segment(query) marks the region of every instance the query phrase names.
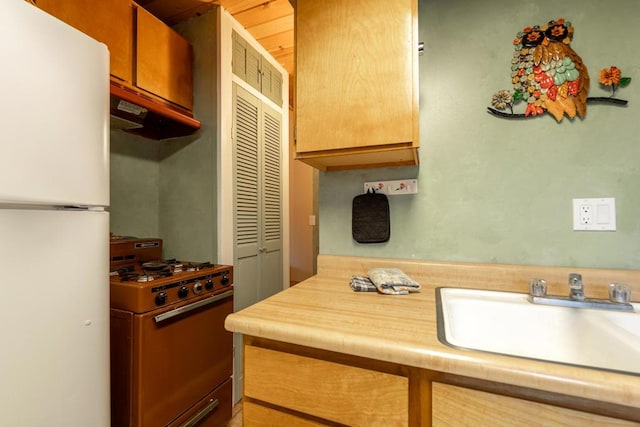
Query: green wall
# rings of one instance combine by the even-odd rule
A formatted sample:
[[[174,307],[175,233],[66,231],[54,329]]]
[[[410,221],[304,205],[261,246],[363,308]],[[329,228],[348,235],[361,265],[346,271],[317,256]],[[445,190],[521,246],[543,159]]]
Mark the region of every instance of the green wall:
[[[159,184],[160,179],[159,170],[159,154],[160,146],[157,141],[146,139],[117,130],[112,130],[110,137],[111,154],[110,161],[110,231],[118,235],[131,235],[141,237],[159,237],[159,207],[160,203]]]
[[[513,264],[532,264],[635,269],[640,268],[640,114],[640,48],[637,23],[640,16],[640,1],[630,0],[613,2],[568,0],[560,3],[554,0],[523,1],[489,0],[472,2],[465,0],[420,0],[419,5],[419,39],[425,43],[425,53],[420,58],[420,167],[411,167],[320,173],[320,253]],[[634,80],[629,87],[618,90],[617,97],[629,100],[628,108],[589,104],[586,119],[564,120],[558,124],[550,115],[528,120],[504,120],[486,113],[492,94],[501,89],[511,89],[510,68],[515,34],[525,27],[561,17],[573,23],[575,30],[572,46],[590,70],[591,82],[590,96],[608,96],[597,84],[599,69],[615,65]],[[389,197],[392,222],[389,243],[360,245],[351,238],[351,199],[361,192],[364,181],[418,178],[419,194]],[[572,198],[616,197],[617,232],[578,232],[572,230]]]

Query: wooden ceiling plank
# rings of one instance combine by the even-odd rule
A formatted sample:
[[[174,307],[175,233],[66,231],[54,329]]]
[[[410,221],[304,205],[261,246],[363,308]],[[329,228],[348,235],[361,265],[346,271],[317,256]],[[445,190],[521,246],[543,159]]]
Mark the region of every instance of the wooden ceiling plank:
[[[285,57],[294,55],[294,48],[292,47],[288,47],[286,48],[280,48],[271,52],[269,52],[274,58],[278,60],[281,58],[287,58]]]
[[[274,0],[219,0],[220,5],[232,15],[234,15],[260,6]]]
[[[275,60],[286,70],[289,75],[293,75],[294,63],[295,58],[293,53],[289,53],[287,54],[283,54],[273,55]],[[286,49],[282,51],[288,51]]]
[[[169,25],[174,25],[177,23],[207,12],[216,6],[217,0],[145,0],[144,4],[140,3],[145,9]]]
[[[260,39],[255,39],[268,51],[287,48],[294,47],[293,30],[276,34],[265,37]]]
[[[248,27],[248,26],[243,25],[253,36],[257,40],[279,33],[289,31],[293,32],[294,24],[293,14],[273,20],[264,22],[258,25]]]
[[[293,10],[291,6],[288,2],[288,0],[275,0],[265,4],[233,15],[235,19],[244,24],[246,29],[262,23],[288,16],[293,16]]]
[[[165,18],[175,14],[183,12],[184,10],[188,10],[198,6],[202,3],[208,4],[212,4],[214,0],[196,0],[198,1],[190,0],[146,0],[136,2],[143,6],[148,11],[160,19],[164,21]]]

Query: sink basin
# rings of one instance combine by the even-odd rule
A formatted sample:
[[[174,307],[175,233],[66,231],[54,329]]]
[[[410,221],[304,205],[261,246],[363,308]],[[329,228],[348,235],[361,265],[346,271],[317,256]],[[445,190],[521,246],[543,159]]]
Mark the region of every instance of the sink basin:
[[[437,288],[438,337],[442,343],[455,347],[554,362],[640,375],[640,304],[632,303],[634,311],[624,312],[593,309],[561,307],[533,304],[527,300],[527,294],[520,293],[454,288]]]

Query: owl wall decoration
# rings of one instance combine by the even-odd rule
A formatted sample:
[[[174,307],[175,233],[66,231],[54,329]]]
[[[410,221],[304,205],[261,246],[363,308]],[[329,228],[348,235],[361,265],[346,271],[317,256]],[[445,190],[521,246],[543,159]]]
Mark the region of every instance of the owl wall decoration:
[[[526,27],[516,35],[513,44],[515,48],[511,64],[511,79],[513,86],[513,92],[509,90],[501,90],[494,94],[492,100],[493,108],[489,107],[487,111],[497,116],[509,118],[529,118],[549,113],[559,122],[565,117],[573,119],[576,115],[582,119],[586,116],[588,102],[604,102],[626,106],[627,101],[621,100],[611,97],[588,98],[588,94],[591,82],[588,70],[581,58],[571,47],[574,29],[570,22],[560,18],[541,25]],[[613,88],[626,86],[632,79],[618,75],[616,81],[611,80],[611,73],[606,74],[609,80],[603,81],[605,69],[599,73],[601,86],[613,82]],[[523,100],[526,104],[524,114],[513,113],[513,104]],[[610,70],[620,70],[612,66]],[[503,112],[508,108],[510,112]]]

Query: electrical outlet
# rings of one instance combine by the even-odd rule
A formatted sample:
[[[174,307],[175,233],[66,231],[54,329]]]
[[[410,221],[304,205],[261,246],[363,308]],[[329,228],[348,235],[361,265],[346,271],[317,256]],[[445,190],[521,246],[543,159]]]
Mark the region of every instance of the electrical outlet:
[[[588,204],[583,204],[581,205],[580,206],[580,224],[587,225],[592,224],[593,222],[593,210],[592,205]]]
[[[573,199],[573,229],[584,231],[616,231],[615,198],[593,198],[591,199]]]

